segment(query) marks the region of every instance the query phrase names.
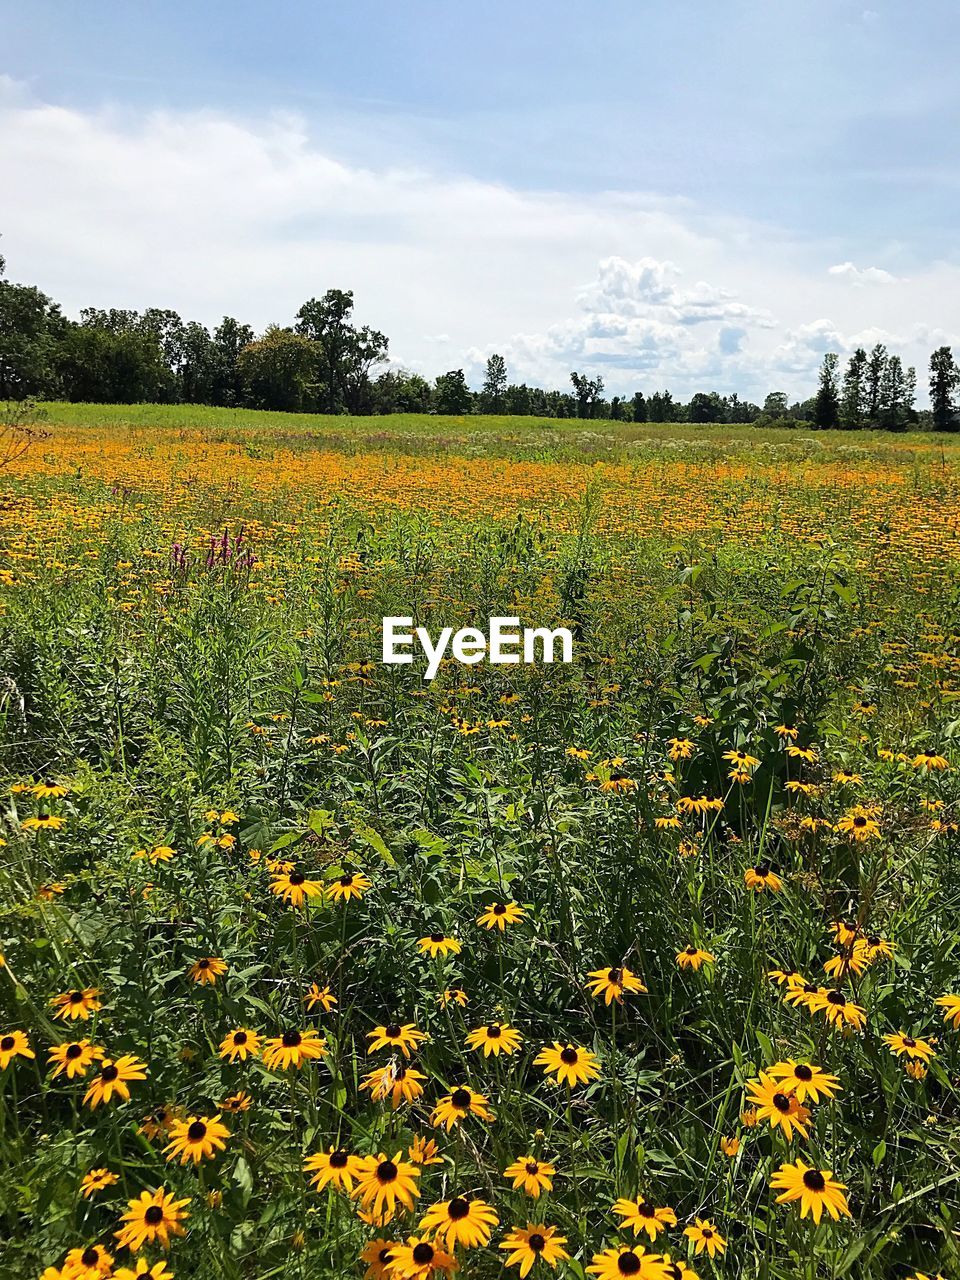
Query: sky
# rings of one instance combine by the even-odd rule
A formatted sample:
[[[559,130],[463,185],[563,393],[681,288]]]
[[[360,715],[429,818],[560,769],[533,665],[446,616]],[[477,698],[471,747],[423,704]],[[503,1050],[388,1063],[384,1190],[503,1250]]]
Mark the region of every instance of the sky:
[[[334,287],[354,290],[357,319],[389,335],[391,363],[432,376],[461,366],[476,387],[490,352],[504,353],[512,380],[567,388],[571,369],[602,376],[608,393],[721,391],[760,401],[773,388],[801,398],[812,392],[823,353],[883,342],[917,367],[921,389],[931,349],[960,342],[960,150],[960,28],[949,0],[614,0],[518,0],[315,3],[168,0],[162,5],[0,0],[0,247],[11,279],[37,284],[75,316],[83,306],[168,307],[211,326],[228,313],[254,325],[289,324],[301,302]]]

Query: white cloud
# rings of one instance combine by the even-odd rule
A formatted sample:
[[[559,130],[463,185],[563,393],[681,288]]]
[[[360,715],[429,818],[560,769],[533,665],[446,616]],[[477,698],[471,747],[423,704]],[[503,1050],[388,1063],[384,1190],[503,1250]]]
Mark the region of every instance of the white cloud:
[[[854,263],[849,261],[828,267],[828,274],[846,279],[856,286],[860,286],[872,284],[887,285],[898,283],[898,277],[885,270],[875,267],[858,268]]]
[[[333,286],[355,290],[358,319],[389,334],[393,360],[432,375],[461,363],[475,377],[491,349],[507,355],[512,378],[566,387],[572,367],[601,372],[611,393],[668,386],[680,395],[717,388],[758,399],[776,382],[792,395],[808,394],[826,342],[843,351],[867,329],[899,336],[907,363],[925,363],[931,346],[960,335],[960,269],[933,263],[891,289],[838,289],[835,277],[877,283],[878,268],[826,267],[825,248],[767,225],[729,217],[653,193],[529,191],[400,162],[374,169],[325,148],[322,127],[286,115],[254,122],[216,112],[79,111],[33,101],[17,86],[0,78],[0,170],[9,199],[2,215],[3,249],[11,277],[37,283],[75,315],[81,306],[168,306],[211,325],[227,312],[258,326],[289,322],[302,301]]]

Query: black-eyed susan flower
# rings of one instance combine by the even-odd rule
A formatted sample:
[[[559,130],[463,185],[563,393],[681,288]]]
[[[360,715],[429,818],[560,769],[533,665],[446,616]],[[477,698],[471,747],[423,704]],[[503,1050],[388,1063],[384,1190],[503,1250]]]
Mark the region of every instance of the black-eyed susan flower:
[[[499,1222],[498,1216],[491,1206],[481,1199],[457,1196],[447,1201],[436,1203],[430,1207],[420,1222],[420,1228],[451,1248],[461,1245],[466,1248],[485,1246],[489,1243],[492,1232]]]
[[[691,758],[694,750],[695,745],[693,741],[687,738],[681,738],[673,737],[668,739],[669,745],[668,757],[674,762]]]
[[[261,1038],[258,1033],[247,1028],[240,1027],[228,1032],[219,1045],[219,1056],[233,1063],[239,1059],[242,1063],[248,1057],[255,1057],[259,1054],[261,1043]]]
[[[928,772],[940,772],[948,770],[950,766],[947,758],[937,751],[921,751],[914,756],[911,761],[912,767]]]
[[[516,901],[504,902],[497,901],[490,904],[478,918],[477,923],[488,930],[495,929],[505,933],[506,926],[517,923],[524,918],[526,912]]]
[[[936,1053],[932,1043],[928,1040],[920,1038],[915,1038],[902,1032],[890,1034],[886,1034],[882,1037],[884,1041],[890,1048],[893,1054],[898,1057],[904,1056],[910,1059],[928,1062]]]
[[[727,1158],[732,1159],[737,1155],[740,1149],[741,1145],[740,1139],[735,1136],[725,1136],[720,1139],[719,1145],[722,1152]]]
[[[115,1060],[105,1058],[101,1061],[99,1071],[92,1079],[82,1101],[92,1109],[102,1104],[109,1103],[115,1096],[125,1101],[130,1099],[129,1082],[146,1080],[147,1076],[146,1066],[133,1055],[123,1055]]]
[[[676,954],[676,962],[681,969],[691,969],[697,972],[704,964],[712,964],[715,960],[715,956],[709,952],[693,945],[689,945]]]
[[[784,985],[788,987],[802,986],[806,980],[801,972],[794,970],[773,969],[767,972],[767,977],[773,982],[778,985]]]
[[[417,1134],[408,1149],[408,1154],[411,1160],[418,1165],[426,1166],[444,1163],[440,1155],[436,1141],[432,1138],[427,1138]]]
[[[408,1210],[413,1208],[414,1200],[419,1194],[417,1180],[420,1175],[420,1166],[401,1160],[401,1154],[399,1150],[391,1159],[383,1153],[363,1157],[357,1172],[357,1185],[352,1194],[359,1199],[363,1209],[380,1217],[394,1214],[398,1203]]]
[[[104,1057],[104,1050],[85,1039],[77,1041],[65,1042],[51,1047],[48,1053],[48,1062],[51,1067],[51,1079],[65,1073],[68,1079],[84,1076],[91,1065]]]
[[[227,972],[228,967],[225,961],[219,957],[202,957],[191,965],[187,974],[197,983],[201,985],[215,985],[216,981]]]
[[[169,846],[163,845],[158,845],[149,850],[145,849],[139,849],[132,855],[134,860],[146,860],[153,866],[171,861],[176,856],[176,850]]]
[[[65,797],[69,792],[69,788],[63,784],[55,783],[49,783],[41,781],[29,788],[32,795],[38,799],[59,799]]]
[[[451,954],[458,954],[462,948],[461,944],[457,939],[438,933],[434,933],[418,940],[417,945],[422,954],[428,955],[432,958],[441,957]]]
[[[368,1090],[374,1100],[380,1101],[390,1098],[392,1109],[397,1109],[403,1102],[413,1102],[423,1094],[423,1083],[426,1079],[425,1075],[404,1063],[391,1062],[387,1066],[373,1070],[366,1075],[360,1085],[360,1090]]]
[[[554,1076],[557,1082],[572,1088],[576,1085],[598,1078],[600,1074],[599,1066],[595,1055],[586,1049],[568,1043],[555,1042],[550,1046],[544,1047],[534,1060],[534,1065],[543,1067],[546,1074]]]
[[[326,885],[325,891],[328,898],[333,901],[341,901],[348,902],[352,899],[360,900],[366,891],[372,887],[372,883],[368,877],[362,873],[346,873]]]
[[[240,1090],[235,1093],[225,1098],[220,1104],[222,1111],[231,1114],[239,1114],[249,1110],[252,1104],[253,1100],[250,1094],[244,1090]]]
[[[559,1261],[567,1260],[570,1256],[564,1248],[567,1238],[559,1233],[559,1228],[541,1223],[528,1223],[525,1228],[512,1226],[497,1247],[509,1252],[504,1261],[506,1267],[518,1267],[521,1280],[525,1278],[540,1260],[555,1270]]]
[[[448,1132],[457,1124],[472,1114],[489,1123],[496,1119],[489,1108],[488,1100],[485,1095],[475,1092],[467,1086],[460,1085],[438,1101],[431,1115],[431,1123],[436,1126],[444,1125]]]
[[[295,907],[301,907],[308,899],[319,897],[323,891],[323,884],[319,881],[310,879],[302,872],[292,868],[290,871],[275,875],[271,880],[270,892],[279,897],[285,902]]]
[[[866,1023],[866,1012],[861,1006],[847,999],[841,990],[834,989],[818,993],[811,997],[807,1006],[812,1014],[822,1013],[829,1023],[839,1029],[861,1031]]]
[[[757,1111],[759,1119],[768,1120],[772,1128],[780,1127],[789,1142],[795,1130],[805,1138],[810,1137],[806,1124],[810,1113],[787,1087],[762,1070],[758,1081],[747,1082],[748,1101]]]
[[[816,1169],[799,1159],[794,1163],[783,1163],[771,1179],[771,1186],[782,1193],[775,1198],[778,1204],[799,1201],[801,1219],[810,1214],[817,1225],[820,1221],[824,1210],[836,1221],[842,1215],[851,1216],[845,1194],[846,1186],[834,1179],[831,1171]]]
[[[40,830],[61,831],[66,824],[66,820],[63,816],[50,814],[39,814],[27,818],[20,824],[23,830]]]
[[[858,938],[855,943],[855,948],[870,965],[878,960],[892,958],[894,951],[894,944],[878,934],[869,934],[861,938]]]
[[[83,1177],[80,1184],[80,1193],[83,1198],[88,1199],[118,1182],[118,1176],[106,1167],[100,1167],[89,1170]]]
[[[62,1275],[70,1280],[103,1280],[112,1275],[114,1258],[102,1245],[89,1245],[82,1248],[74,1248],[68,1252],[64,1261]]]
[[[304,997],[307,1008],[311,1011],[319,1004],[325,1012],[330,1012],[339,1002],[333,994],[329,985],[320,986],[314,981]]]
[[[622,1004],[623,994],[642,994],[647,992],[647,988],[625,965],[599,969],[588,974],[587,990],[596,998],[603,997],[606,1005],[610,1005],[614,1001]]]
[[[100,989],[96,987],[81,988],[55,995],[50,1002],[55,1011],[54,1017],[61,1020],[89,1020],[93,1012],[99,1010],[102,1006]]]
[[[759,758],[738,749],[733,749],[722,753],[722,758],[733,766],[734,771],[750,773],[760,764]]]
[[[761,892],[765,890],[778,894],[784,886],[781,877],[774,872],[769,862],[762,862],[748,868],[744,873],[744,882],[747,888],[755,892]]]
[[[658,1234],[677,1224],[676,1212],[670,1207],[659,1207],[640,1196],[633,1200],[622,1198],[617,1200],[613,1206],[613,1211],[621,1220],[620,1225],[622,1229],[631,1228],[636,1236],[644,1232],[653,1242]]]
[[[649,1253],[640,1245],[628,1246],[621,1245],[612,1247],[593,1255],[591,1265],[585,1268],[587,1274],[596,1276],[598,1280],[624,1280],[629,1277],[635,1280],[666,1280],[667,1273],[660,1254]]]
[[[466,992],[460,988],[446,988],[438,997],[438,1003],[443,1009],[452,1003],[462,1007],[466,1006],[469,1002],[469,998]]]
[[[392,1265],[395,1260],[395,1251],[398,1246],[398,1242],[383,1238],[378,1238],[369,1242],[360,1253],[360,1260],[366,1264],[363,1280],[389,1280]],[[397,1273],[393,1272],[394,1278]]]
[[[413,1023],[404,1024],[386,1023],[374,1028],[367,1036],[370,1041],[367,1050],[369,1054],[385,1048],[398,1050],[409,1059],[412,1050],[416,1049],[419,1043],[427,1039],[426,1033],[419,1031]]]
[[[122,1215],[121,1220],[125,1225],[114,1234],[119,1246],[136,1253],[145,1244],[157,1244],[165,1250],[169,1248],[170,1236],[182,1236],[187,1232],[182,1222],[190,1215],[183,1209],[189,1202],[189,1198],[177,1200],[161,1186],[152,1192],[145,1190],[137,1197],[128,1201],[128,1212]]]
[[[303,1165],[304,1171],[311,1173],[310,1183],[318,1192],[329,1186],[350,1194],[363,1169],[363,1158],[344,1149],[332,1146],[326,1151],[319,1152],[306,1158]]]
[[[285,1070],[291,1067],[299,1068],[304,1061],[319,1059],[327,1055],[326,1041],[313,1028],[302,1031],[293,1029],[285,1032],[280,1036],[265,1039],[262,1057],[265,1066],[269,1069]]]
[[[112,1273],[112,1280],[174,1280],[174,1273],[170,1270],[165,1260],[159,1260],[151,1264],[148,1260],[142,1258],[137,1260],[133,1268],[121,1267]]]
[[[18,1029],[4,1033],[0,1038],[0,1070],[5,1070],[16,1056],[28,1059],[35,1059],[35,1053],[31,1048],[26,1034]]]
[[[166,1160],[170,1161],[179,1158],[184,1165],[190,1159],[195,1165],[204,1159],[212,1159],[226,1147],[226,1141],[230,1136],[229,1131],[222,1123],[218,1114],[212,1117],[194,1115],[174,1122],[170,1131],[170,1141],[165,1149]]]
[[[504,1170],[504,1176],[512,1181],[513,1189],[522,1191],[531,1198],[538,1199],[543,1191],[551,1191],[556,1170],[553,1164],[538,1159],[531,1155],[520,1157]]]
[[[392,1260],[388,1275],[399,1280],[428,1280],[434,1276],[451,1275],[459,1268],[455,1256],[440,1247],[437,1242],[426,1237],[411,1235],[403,1245],[397,1245],[391,1250]]]
[[[956,1029],[960,1029],[960,995],[947,994],[937,998],[934,1003],[943,1010],[943,1020]]]
[[[815,763],[819,760],[819,755],[816,747],[812,746],[801,747],[792,742],[785,747],[787,756],[798,759],[806,763]]]
[[[845,834],[853,843],[861,843],[880,837],[880,827],[874,815],[862,807],[858,806],[841,816],[836,825],[836,830],[840,833]]]
[[[684,1236],[693,1243],[695,1256],[706,1252],[711,1259],[718,1255],[722,1255],[726,1248],[726,1240],[719,1232],[716,1226],[711,1220],[695,1218],[695,1222],[684,1229]]]
[[[470,1032],[466,1038],[466,1044],[471,1050],[483,1053],[484,1057],[504,1055],[509,1056],[519,1049],[521,1042],[521,1035],[507,1023],[493,1021]]]
[[[838,1077],[822,1070],[819,1066],[792,1060],[787,1060],[773,1065],[769,1070],[768,1075],[779,1082],[782,1088],[794,1094],[799,1102],[803,1103],[809,1099],[812,1103],[818,1103],[822,1096],[831,1100],[839,1089]]]

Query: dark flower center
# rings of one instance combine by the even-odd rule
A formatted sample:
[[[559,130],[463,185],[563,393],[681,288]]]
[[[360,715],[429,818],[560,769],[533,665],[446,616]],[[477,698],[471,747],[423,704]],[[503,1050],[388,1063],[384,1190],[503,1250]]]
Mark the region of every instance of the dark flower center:
[[[389,1039],[394,1039],[400,1036],[401,1032],[401,1028],[399,1024],[391,1023],[384,1028],[386,1037]]]
[[[433,943],[438,944],[444,941],[444,934],[434,933],[430,935],[430,941]]]
[[[863,816],[858,816],[854,818],[853,823],[854,826],[859,827],[866,825],[866,820]]]
[[[210,963],[210,959],[201,959],[198,963],[198,969],[205,970],[209,967]]]
[[[641,1269],[641,1261],[637,1254],[628,1250],[620,1255],[617,1261],[618,1272],[622,1275],[632,1276],[638,1274]]]
[[[755,872],[759,877],[764,878],[770,874],[771,867],[769,862],[764,862],[757,865],[754,869]]]
[[[644,1201],[637,1204],[637,1211],[640,1217],[651,1218],[655,1217],[656,1211],[653,1206]]]
[[[525,1165],[526,1172],[531,1175],[536,1175],[539,1171],[539,1164],[535,1161],[530,1161]]]
[[[201,1142],[207,1136],[207,1128],[206,1124],[200,1121],[195,1121],[189,1125],[187,1132],[187,1136],[190,1142]]]
[[[112,1064],[104,1066],[101,1072],[101,1079],[107,1083],[115,1081],[119,1074],[118,1068]]]
[[[448,1215],[451,1220],[458,1221],[468,1216],[470,1212],[470,1205],[468,1201],[460,1197],[457,1197],[450,1201],[448,1208]]]
[[[702,1238],[705,1240],[708,1240],[712,1238],[714,1233],[711,1229],[707,1228],[703,1228],[701,1231]]]
[[[816,1192],[822,1192],[825,1188],[826,1183],[822,1173],[815,1169],[809,1169],[803,1175],[803,1182],[805,1187],[809,1190]]]
[[[798,1064],[794,1070],[794,1074],[797,1079],[804,1081],[811,1081],[813,1074],[811,1067],[805,1064]]]
[[[386,1266],[392,1259],[392,1254],[390,1248],[384,1248],[379,1251],[378,1256],[378,1260],[380,1264]],[[428,1248],[431,1246],[425,1246]]]
[[[562,1062],[566,1065],[573,1065],[577,1063],[578,1059],[578,1055],[577,1050],[569,1046],[561,1051],[560,1057]]]
[[[871,948],[875,948],[881,944],[881,938],[877,935],[868,935],[867,940],[868,944]]]
[[[301,1034],[297,1031],[286,1031],[282,1037],[282,1043],[284,1047],[289,1048],[298,1047],[301,1043],[302,1039]]]
[[[692,956],[697,955],[697,948],[689,945],[686,949],[686,954]]]
[[[340,1169],[346,1167],[348,1160],[348,1152],[339,1150],[332,1153],[329,1158],[329,1163],[331,1167]]]
[[[528,1245],[531,1250],[536,1253],[542,1252],[546,1243],[544,1236],[539,1233],[533,1233],[528,1238]]]
[[[505,914],[507,909],[504,903],[495,903],[492,908],[493,914],[499,916]]]
[[[780,1092],[774,1094],[772,1101],[775,1108],[782,1113],[788,1113],[790,1109],[790,1097]]]
[[[502,1029],[500,1025],[496,1023],[492,1023],[487,1026],[486,1031],[488,1038],[499,1038],[502,1033]]]
[[[84,999],[84,994],[80,991],[74,991],[70,993],[69,1000],[71,1004],[83,1003]]]
[[[608,975],[608,980],[611,985],[619,986],[621,984],[622,974],[622,968],[610,968]]]
[[[0,1041],[0,1050],[7,1052],[13,1049],[16,1042],[14,1037],[9,1035],[3,1037]]]
[[[289,878],[289,882],[292,886],[297,887],[301,886],[306,881],[306,876],[300,872],[295,872],[290,874]]]
[[[341,886],[348,888],[353,885],[354,877],[352,874],[347,874],[341,877],[340,882]]]
[[[830,1004],[840,1007],[844,1006],[846,1002],[845,998],[841,992],[837,990],[832,990],[827,994],[827,999]]]
[[[429,1243],[423,1242],[415,1245],[412,1254],[413,1261],[420,1266],[425,1266],[430,1264],[433,1260],[435,1253],[434,1249]]]
[[[376,1174],[377,1180],[381,1183],[390,1183],[396,1180],[398,1173],[397,1167],[391,1160],[381,1161],[377,1168]]]
[[[682,1280],[682,1273],[678,1264],[670,1262],[667,1266],[666,1273],[670,1280]]]
[[[72,1043],[67,1048],[65,1054],[66,1058],[72,1060],[82,1055],[83,1050],[80,1044],[76,1043]]]
[[[81,1261],[85,1267],[93,1267],[99,1262],[99,1256],[97,1250],[91,1246],[84,1250],[81,1256]]]
[[[163,1220],[163,1209],[157,1205],[152,1205],[146,1209],[144,1216],[144,1222],[149,1225],[155,1226]]]
[[[913,1037],[907,1036],[903,1036],[903,1044],[907,1047],[911,1048],[916,1046],[916,1041]]]
[[[471,1097],[470,1092],[464,1088],[458,1088],[451,1094],[451,1101],[454,1107],[460,1109],[464,1109],[470,1107]]]
[[[248,1038],[246,1032],[242,1031],[237,1031],[234,1036],[234,1044],[237,1046],[242,1046],[246,1044]]]

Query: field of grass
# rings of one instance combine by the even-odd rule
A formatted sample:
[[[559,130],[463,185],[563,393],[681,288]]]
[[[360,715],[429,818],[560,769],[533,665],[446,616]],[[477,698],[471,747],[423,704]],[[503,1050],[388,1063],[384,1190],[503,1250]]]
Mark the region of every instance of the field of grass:
[[[0,1278],[233,1280],[530,1276],[644,1280],[951,1277],[960,1274],[960,786],[960,455],[950,439],[479,418],[336,419],[175,407],[51,406],[47,437],[0,477],[0,750],[5,783],[0,862]],[[442,667],[439,676],[379,663],[381,618],[400,613],[435,631],[517,614],[525,625],[569,625],[577,641],[571,665]]]

